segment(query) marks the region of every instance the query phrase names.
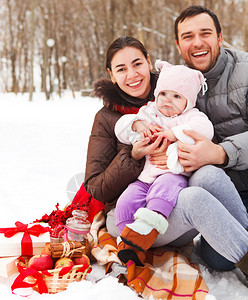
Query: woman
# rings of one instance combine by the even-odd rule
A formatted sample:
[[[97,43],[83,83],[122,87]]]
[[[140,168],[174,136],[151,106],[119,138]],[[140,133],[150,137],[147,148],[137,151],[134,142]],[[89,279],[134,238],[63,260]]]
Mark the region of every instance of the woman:
[[[149,101],[154,99],[153,93],[157,79],[157,74],[151,72],[152,66],[149,55],[143,45],[137,39],[130,37],[121,37],[112,43],[107,51],[106,68],[112,80],[102,79],[95,83],[94,90],[95,96],[103,99],[104,107],[96,114],[89,142],[86,168],[85,185],[86,190],[96,199],[105,203],[105,209],[106,213],[115,207],[116,201],[120,195],[130,183],[136,180],[143,168],[146,154],[150,154],[154,150],[163,152],[166,149],[164,144],[158,149],[161,138],[151,145],[148,145],[149,140],[140,141],[133,147],[122,144],[117,140],[114,131],[114,127],[117,120],[125,113],[136,113],[138,109]]]
[[[157,78],[156,74],[151,72],[152,67],[149,56],[143,45],[137,40],[131,37],[120,37],[111,44],[107,52],[106,63],[106,68],[112,80],[102,79],[97,82],[94,87],[95,96],[103,99],[104,107],[96,114],[89,142],[86,167],[85,188],[93,197],[105,203],[107,217],[106,226],[111,235],[118,235],[118,231],[114,223],[114,208],[118,198],[128,185],[138,177],[144,165],[144,158],[148,153],[153,157],[160,156],[165,152],[166,146],[164,140],[160,146],[161,136],[153,143],[149,145],[149,137],[135,143],[132,147],[119,143],[114,133],[114,125],[123,113],[137,112],[138,108],[154,98],[153,93]],[[227,259],[236,264],[245,272],[247,267],[248,233],[244,228],[248,228],[248,219],[246,211],[237,192],[229,178],[222,169],[211,166],[205,166],[208,170],[208,178],[201,179],[201,168],[190,179],[203,187],[193,186],[181,190],[175,207],[168,219],[169,226],[165,234],[159,235],[153,246],[167,245],[180,246],[187,244],[200,232],[206,241],[219,253]]]

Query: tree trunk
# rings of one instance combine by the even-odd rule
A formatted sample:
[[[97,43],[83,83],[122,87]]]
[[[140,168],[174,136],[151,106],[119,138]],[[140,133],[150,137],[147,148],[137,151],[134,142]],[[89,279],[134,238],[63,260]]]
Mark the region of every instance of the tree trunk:
[[[30,36],[29,40],[30,46],[30,60],[29,79],[29,101],[32,101],[33,97],[34,83],[34,76],[33,72],[34,62],[34,42],[35,24],[34,20],[35,6],[35,0],[32,0],[31,3],[31,13]]]

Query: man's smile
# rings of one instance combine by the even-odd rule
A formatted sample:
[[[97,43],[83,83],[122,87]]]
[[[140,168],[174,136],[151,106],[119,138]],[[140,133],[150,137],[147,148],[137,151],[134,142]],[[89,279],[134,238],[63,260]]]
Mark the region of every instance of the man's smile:
[[[208,54],[208,51],[202,51],[193,53],[192,54],[193,57],[197,57],[204,56]]]

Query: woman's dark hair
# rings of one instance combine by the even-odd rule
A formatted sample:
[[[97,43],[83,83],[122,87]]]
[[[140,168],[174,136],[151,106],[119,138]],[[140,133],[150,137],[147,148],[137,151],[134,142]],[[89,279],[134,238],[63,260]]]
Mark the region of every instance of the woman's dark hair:
[[[186,18],[191,17],[204,13],[208,14],[212,19],[214,23],[218,35],[218,37],[221,32],[221,27],[218,18],[214,12],[213,12],[209,9],[203,6],[189,6],[188,8],[184,9],[175,21],[174,28],[175,38],[178,43],[178,24],[184,21]]]
[[[129,36],[121,36],[112,42],[108,49],[106,53],[106,69],[110,69],[111,71],[111,62],[114,55],[120,50],[125,48],[126,47],[133,47],[139,49],[144,55],[147,60],[148,55],[147,51],[142,43],[137,39],[133,37]]]

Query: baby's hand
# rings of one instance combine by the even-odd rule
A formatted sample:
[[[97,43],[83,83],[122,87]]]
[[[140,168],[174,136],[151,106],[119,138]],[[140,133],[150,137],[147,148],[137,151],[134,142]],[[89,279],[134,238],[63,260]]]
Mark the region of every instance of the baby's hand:
[[[152,138],[153,134],[159,132],[163,130],[161,127],[153,125],[148,122],[144,120],[136,120],[132,125],[132,130],[138,132],[141,137],[143,138],[147,137]]]
[[[156,140],[160,135],[162,138],[162,142],[166,142],[165,143],[167,142],[167,138],[165,136],[163,131],[159,131],[161,132],[156,132],[152,135],[150,139],[150,143],[154,143],[152,142],[156,141]]]
[[[163,128],[157,125],[151,125],[153,124],[150,125],[154,134],[159,132],[163,132],[165,130]]]
[[[157,132],[153,134],[152,138],[155,139],[160,135],[161,135],[166,139],[171,142],[173,142],[177,141],[177,139],[172,130],[170,129],[162,131],[161,132]]]
[[[136,120],[132,125],[132,130],[138,133],[141,137],[142,138],[149,137],[151,134],[149,128],[149,123],[147,121],[143,120]]]
[[[167,140],[173,142],[177,141],[177,139],[174,133],[171,129],[167,129],[169,130],[165,130],[163,133],[165,138],[167,138]]]

